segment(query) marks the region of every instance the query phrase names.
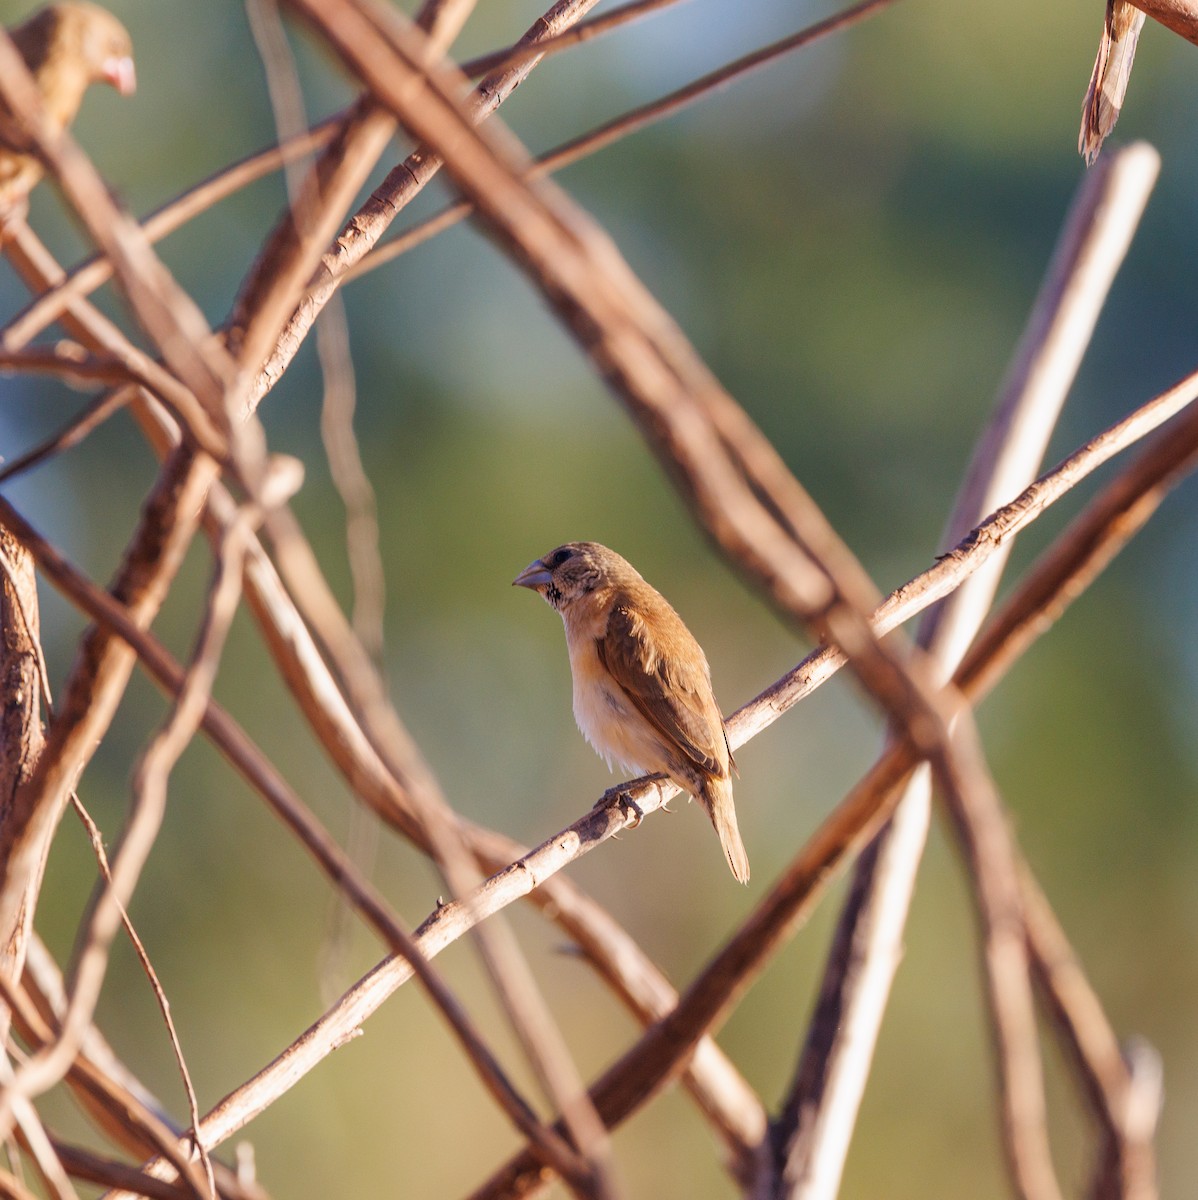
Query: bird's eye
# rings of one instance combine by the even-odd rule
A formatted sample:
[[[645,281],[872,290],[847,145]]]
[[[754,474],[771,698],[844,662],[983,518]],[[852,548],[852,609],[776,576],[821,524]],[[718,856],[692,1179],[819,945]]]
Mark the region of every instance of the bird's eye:
[[[549,557],[548,564],[551,569],[556,569],[573,556],[573,551],[566,548],[560,548]]]

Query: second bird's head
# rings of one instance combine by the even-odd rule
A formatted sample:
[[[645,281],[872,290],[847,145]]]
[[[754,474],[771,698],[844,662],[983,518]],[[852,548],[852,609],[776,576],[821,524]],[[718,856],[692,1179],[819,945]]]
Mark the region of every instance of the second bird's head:
[[[539,593],[551,606],[560,611],[566,610],[576,601],[604,585],[620,582],[622,577],[639,578],[633,568],[619,555],[601,544],[593,542],[570,542],[562,545],[529,564],[513,581],[513,585],[526,587]]]
[[[107,10],[85,0],[67,0],[47,6],[29,19],[14,35],[29,66],[36,71],[44,67],[62,70],[68,67],[81,72],[80,85],[103,82],[112,86],[122,95],[131,95],[137,86],[131,38],[124,26]]]

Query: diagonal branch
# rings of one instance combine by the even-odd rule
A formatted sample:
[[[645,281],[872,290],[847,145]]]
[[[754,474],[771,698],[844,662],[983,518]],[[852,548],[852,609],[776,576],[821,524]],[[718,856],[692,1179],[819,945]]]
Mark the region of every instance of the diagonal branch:
[[[338,286],[341,276],[368,253],[398,214],[440,170],[444,161],[436,149],[422,145],[390,172],[325,255],[307,293],[280,336],[257,381],[251,399],[256,404],[270,391],[289,365],[323,307]],[[533,59],[485,76],[470,96],[470,120],[480,122],[488,118],[529,75],[540,59]],[[592,7],[598,0],[557,0],[520,40],[519,47],[539,44],[574,23]],[[434,60],[422,48],[415,60],[418,72],[420,63]]]
[[[733,991],[745,988],[779,942],[797,929],[851,849],[862,844],[889,814],[897,800],[899,787],[918,763],[908,744],[894,742],[804,847],[749,921],[693,982],[670,1017],[651,1028],[591,1088],[603,1119],[616,1123],[665,1082],[687,1054],[699,1029],[711,1031],[734,1001]],[[963,661],[954,681],[975,706],[1028,647],[1052,625],[1144,523],[1178,482],[1198,465],[1198,410],[1192,409],[1168,429],[1071,524],[1040,559]],[[536,1193],[546,1182],[526,1151],[513,1159],[472,1195],[472,1200],[493,1200]],[[657,1059],[648,1065],[646,1050]]]
[[[817,1005],[791,1087],[774,1128],[775,1168],[785,1179],[781,1194],[804,1200],[835,1196],[891,983],[902,954],[903,931],[930,818],[931,780],[923,767],[911,779],[895,816],[860,859],[829,957]],[[946,537],[951,545],[1000,503],[1027,486],[1039,464],[1108,289],[1159,169],[1159,157],[1143,144],[1106,161],[1103,171],[1087,174],[1078,193],[990,425],[979,442]],[[1011,542],[966,584],[925,613],[919,639],[948,674],[952,671],[989,609]]]
[[[967,660],[957,680],[975,703],[1082,590],[1121,544],[1143,523],[1198,455],[1198,413],[1192,411],[1166,431],[1084,513],[1046,557],[1029,590],[1020,589]],[[224,1100],[205,1119],[203,1137],[213,1147],[235,1132],[337,1047],[411,975],[405,961],[393,959],[383,963],[272,1064]],[[533,890],[563,864],[610,835],[591,815],[491,879],[470,908],[455,903],[438,910],[417,933],[422,952],[431,955],[465,931],[467,919],[479,919]],[[885,799],[876,792],[893,787],[915,763],[908,749],[900,743],[830,821],[807,852],[808,876],[791,881],[797,892],[789,902],[799,909],[842,859],[848,839],[876,820]],[[151,638],[131,625],[101,591],[88,592],[64,562],[0,501],[0,508],[53,582],[123,633],[159,678],[169,680],[172,672]],[[734,716],[729,725],[734,745],[740,745],[785,712],[803,686],[795,671]],[[211,705],[204,724],[232,761],[254,766],[253,752],[237,749],[239,732]],[[997,542],[973,535],[954,555],[976,567]],[[326,857],[333,876],[344,866],[330,842],[323,847],[304,843]],[[281,793],[272,798],[281,815],[299,829],[301,820]],[[650,784],[633,791],[638,801],[651,809],[657,786]],[[805,911],[788,911],[784,905],[773,920],[801,922]],[[1112,439],[1099,437],[1088,457],[1100,456]],[[1035,506],[1027,495],[1008,508],[1024,512]],[[905,588],[892,598],[910,606],[913,589]],[[277,785],[261,775],[256,786],[265,791]],[[610,807],[597,814],[615,828]],[[1078,464],[1067,459],[1067,473],[1076,477]],[[1042,502],[1052,487],[1044,487],[1037,498]],[[1147,408],[1160,412],[1160,400]]]

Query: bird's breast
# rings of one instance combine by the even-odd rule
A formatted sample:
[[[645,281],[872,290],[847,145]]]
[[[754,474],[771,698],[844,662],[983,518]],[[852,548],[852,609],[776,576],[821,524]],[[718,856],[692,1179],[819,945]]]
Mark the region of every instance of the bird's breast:
[[[572,630],[567,622],[567,636],[573,683],[573,711],[578,727],[586,739],[610,765],[614,762],[638,773],[664,770],[661,744],[649,724],[611,677],[598,655],[593,630]]]

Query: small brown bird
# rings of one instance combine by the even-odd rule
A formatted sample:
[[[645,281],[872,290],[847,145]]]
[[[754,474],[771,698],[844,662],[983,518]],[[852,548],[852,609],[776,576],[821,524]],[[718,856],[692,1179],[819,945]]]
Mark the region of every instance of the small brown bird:
[[[1084,102],[1078,149],[1089,166],[1093,164],[1105,139],[1114,128],[1125,98],[1140,32],[1146,15],[1127,0],[1107,0],[1103,31],[1097,56]]]
[[[563,617],[573,679],[573,711],[581,732],[610,765],[614,760],[633,772],[664,774],[701,803],[711,819],[735,878],[743,884],[749,880],[749,864],[737,825],[730,774],[734,764],[703,651],[670,604],[619,554],[593,541],[566,543],[530,564],[513,582],[536,591]]]
[[[49,119],[60,130],[72,123],[88,87],[95,82],[108,82],[123,96],[134,92],[136,82],[131,39],[123,25],[110,13],[96,5],[79,1],[46,6],[9,33],[34,77]],[[19,136],[13,133],[7,110],[0,103],[0,125],[7,127],[0,136],[0,217],[15,210],[41,178],[43,169],[39,161],[19,144]]]

